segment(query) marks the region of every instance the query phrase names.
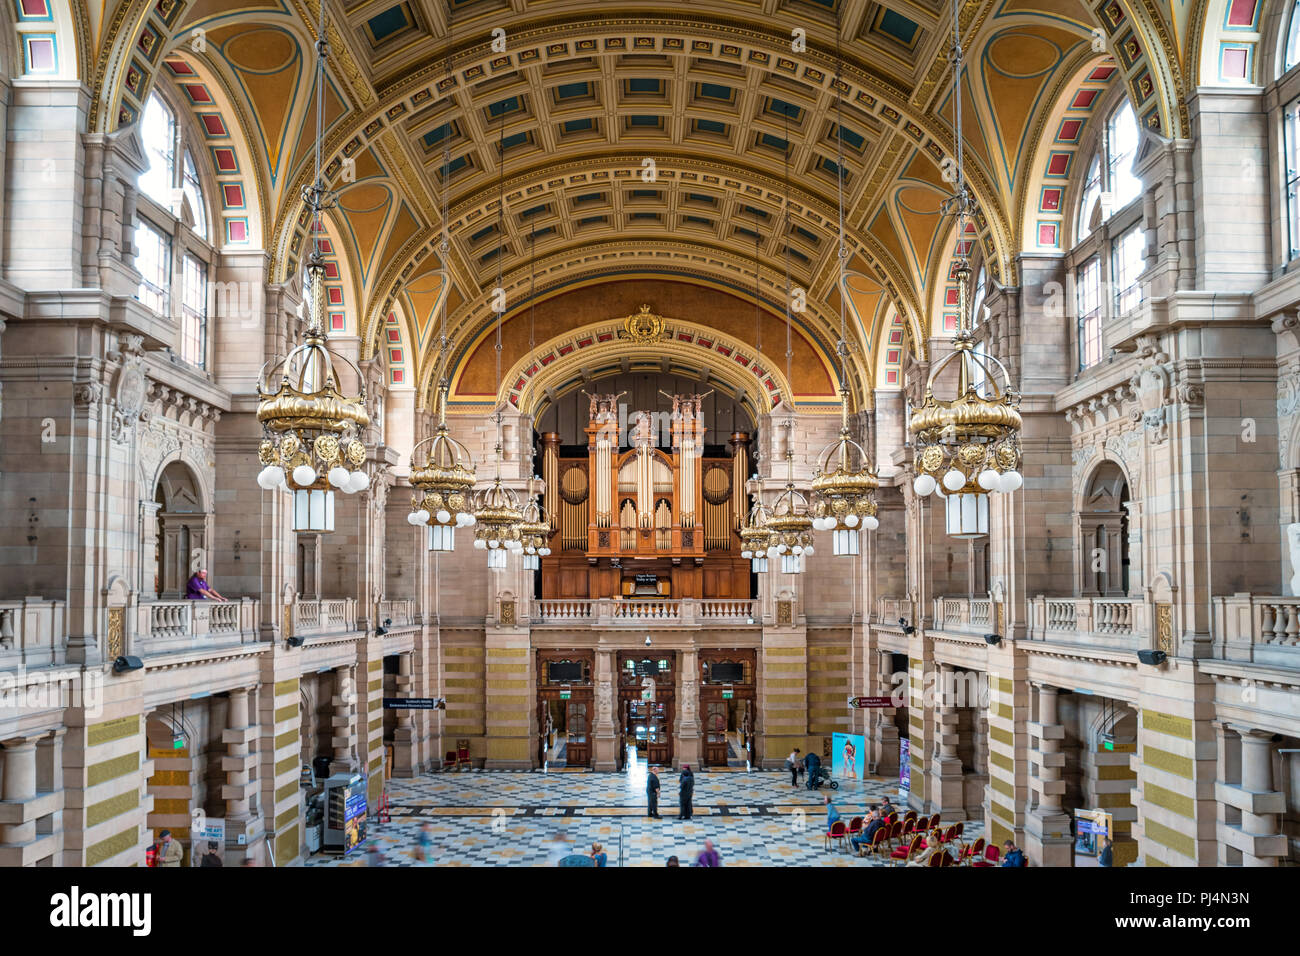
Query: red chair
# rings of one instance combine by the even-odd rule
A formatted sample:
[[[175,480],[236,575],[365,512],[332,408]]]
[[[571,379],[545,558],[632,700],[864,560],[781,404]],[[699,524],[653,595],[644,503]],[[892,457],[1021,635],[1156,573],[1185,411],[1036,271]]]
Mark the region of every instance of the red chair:
[[[926,866],[936,868],[945,865],[943,861],[948,857],[946,850],[938,850],[929,856],[926,862]],[[950,863],[946,865],[952,865]]]
[[[940,813],[936,812],[930,819],[927,825],[924,827],[927,831],[932,830],[940,826]]]
[[[955,865],[956,863],[955,859],[945,850],[942,854],[942,861],[940,865],[942,867],[949,867]]]
[[[830,830],[825,833],[826,843],[826,848],[829,849],[832,840],[838,840],[842,846],[846,837],[846,827],[843,821],[836,821],[832,825]]]
[[[913,810],[909,810],[905,815],[903,819],[907,822],[909,820],[915,822],[917,818],[917,812]]]
[[[959,861],[969,864],[976,858],[981,856],[984,850],[985,844],[984,837],[975,839],[974,843],[963,847],[959,853]]]
[[[994,844],[989,843],[985,849],[983,859],[973,859],[970,865],[976,867],[993,867],[998,866],[999,862],[1000,854],[999,848]]]
[[[448,751],[445,756],[443,769],[448,770],[455,769],[458,764],[457,754],[456,751]]]
[[[905,865],[921,848],[921,836],[915,835],[906,847],[900,846],[896,848],[891,852],[890,857],[895,865]]]
[[[863,827],[863,818],[859,816],[851,818],[847,833],[850,839],[855,836],[860,835]]]
[[[863,847],[859,850],[859,855],[875,854],[879,853],[888,848],[887,843],[890,833],[890,828],[882,824],[876,831],[869,846]]]
[[[471,766],[470,747],[470,743],[468,739],[458,739],[457,744],[457,757],[458,765]]]

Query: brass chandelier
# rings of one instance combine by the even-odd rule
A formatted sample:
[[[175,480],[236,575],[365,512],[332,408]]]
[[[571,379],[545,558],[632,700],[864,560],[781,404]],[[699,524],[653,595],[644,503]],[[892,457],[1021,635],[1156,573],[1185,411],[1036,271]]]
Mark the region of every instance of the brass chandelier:
[[[303,198],[311,212],[313,247],[307,262],[304,287],[306,320],[302,343],[282,358],[269,360],[259,373],[257,418],[264,430],[257,457],[263,466],[256,479],[261,488],[287,490],[293,493],[293,531],[327,533],[334,531],[334,489],[353,494],[367,488],[370,476],[362,469],[367,453],[360,435],[371,420],[366,409],[364,377],[355,362],[333,353],[328,346],[325,319],[325,268],[319,242],[322,210],[337,203],[337,196],[326,189],[321,171],[323,95],[328,47],[325,39],[325,11],[322,3],[317,55],[317,94],[316,171],[313,183],[303,188]],[[358,382],[358,395],[348,395],[341,390],[336,359],[350,365]]]
[[[738,531],[742,546],[741,557],[751,560],[751,570],[755,573],[763,573],[769,570],[767,550],[771,543],[772,531],[767,525],[769,514],[763,503],[760,490],[745,522]]]
[[[470,508],[469,496],[475,481],[474,465],[467,449],[463,444],[450,436],[446,422],[447,380],[442,379],[439,389],[439,418],[435,434],[418,443],[412,450],[410,462],[410,480],[417,492],[412,499],[413,510],[406,519],[414,526],[428,525],[428,550],[449,552],[454,550],[454,528],[473,526],[475,518]]]
[[[922,406],[912,411],[908,427],[913,437],[916,477],[912,487],[922,497],[938,492],[946,501],[946,525],[949,536],[972,539],[989,533],[989,495],[996,492],[1011,493],[1022,486],[1019,396],[1004,365],[994,357],[976,352],[970,327],[968,292],[971,272],[964,231],[974,203],[965,184],[960,83],[962,52],[958,19],[958,0],[953,1],[955,119],[957,151],[957,186],[944,211],[955,211],[957,219],[957,261],[953,272],[958,284],[958,332],[951,352],[933,366],[928,377]],[[935,397],[935,386],[944,371],[956,372],[956,393],[945,401]]]
[[[840,361],[841,428],[838,438],[823,451],[811,489],[813,496],[812,525],[815,530],[832,531],[833,553],[838,556],[851,556],[860,554],[859,527],[872,531],[878,527],[876,493],[878,482],[876,474],[868,465],[868,457],[864,448],[852,438],[848,420],[849,397],[847,365],[848,350],[846,329],[847,271],[848,248],[845,238],[843,184],[844,156],[840,90],[842,65],[839,54],[839,10],[837,6],[837,46],[836,77],[837,172],[839,231],[840,309],[841,327],[837,350]]]
[[[519,527],[523,552],[522,565],[525,570],[538,570],[541,565],[540,558],[550,555],[549,542],[551,527],[538,500],[537,493],[533,491],[522,511],[523,520]]]
[[[480,494],[473,515],[475,522],[475,548],[489,550],[488,567],[497,571],[505,568],[507,552],[521,552],[523,548],[521,526],[525,520],[515,491],[502,484],[501,471],[503,446],[501,406],[499,404],[493,417],[496,427],[495,461],[496,475],[492,484]],[[505,249],[499,249],[497,257],[498,276],[493,298],[496,315],[496,393],[499,399],[501,386],[502,325],[505,308],[505,297],[502,281],[502,261]],[[504,238],[504,170],[505,158],[503,113],[500,127],[499,160],[500,164],[498,218],[498,233]]]
[[[767,553],[768,558],[782,557],[782,573],[797,574],[803,572],[803,557],[814,555],[814,548],[812,531],[813,523],[809,513],[809,501],[794,485],[793,467],[794,457],[792,444],[793,430],[793,421],[786,421],[787,434],[785,456],[787,464],[787,482],[785,488],[774,500],[766,525],[771,533]]]

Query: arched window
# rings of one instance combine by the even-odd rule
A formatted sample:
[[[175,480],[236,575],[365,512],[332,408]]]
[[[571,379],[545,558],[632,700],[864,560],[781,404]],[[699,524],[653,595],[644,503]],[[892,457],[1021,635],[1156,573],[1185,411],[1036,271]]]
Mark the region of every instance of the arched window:
[[[1108,187],[1112,195],[1110,206],[1111,211],[1118,211],[1139,195],[1142,189],[1141,181],[1133,172],[1133,164],[1136,157],[1139,140],[1138,123],[1132,106],[1127,99],[1112,115],[1107,123],[1106,148],[1108,175]]]
[[[141,128],[141,135],[149,167],[138,179],[139,189],[162,207],[171,208],[173,200],[176,148],[176,123],[174,114],[157,94],[153,92],[148,99]]]
[[[1283,72],[1287,72],[1300,63],[1300,14],[1300,0],[1294,0],[1288,23],[1287,39],[1283,61]]]
[[[1078,216],[1076,241],[1083,242],[1100,223],[1102,218],[1101,210],[1102,188],[1101,163],[1099,157],[1094,156],[1086,177]]]
[[[186,150],[184,157],[182,189],[191,209],[194,219],[193,229],[195,233],[205,239],[209,238],[207,226],[207,215],[200,180],[190,151]]]

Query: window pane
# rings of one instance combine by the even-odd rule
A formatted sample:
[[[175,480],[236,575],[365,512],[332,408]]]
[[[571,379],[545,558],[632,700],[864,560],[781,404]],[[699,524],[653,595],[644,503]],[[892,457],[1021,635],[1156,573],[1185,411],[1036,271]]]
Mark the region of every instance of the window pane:
[[[977,275],[971,297],[971,328],[977,327],[984,321],[984,305],[986,281],[987,281],[985,267],[981,266]]]
[[[1139,225],[1129,230],[1117,239],[1114,246],[1112,271],[1113,285],[1115,292],[1115,307],[1116,315],[1124,315],[1141,303],[1141,292],[1138,277],[1144,267],[1143,242],[1143,228]]]
[[[181,358],[187,362],[201,368],[206,366],[206,301],[207,297],[206,266],[193,256],[186,255],[184,262],[184,279],[181,340]]]
[[[184,168],[183,189],[195,216],[194,232],[205,239],[209,238],[207,229],[206,212],[201,186],[191,153],[187,149],[184,160]]]
[[[1287,106],[1283,125],[1285,160],[1287,221],[1288,225],[1288,260],[1296,257],[1300,252],[1300,188],[1300,99]]]
[[[140,177],[138,184],[140,190],[161,205],[170,209],[173,201],[172,193],[175,170],[175,123],[172,113],[156,94],[151,94],[146,107],[141,127],[141,135],[149,167]]]
[[[136,266],[142,277],[138,295],[140,301],[159,315],[169,315],[169,295],[171,260],[170,238],[144,220],[139,221],[135,235],[137,251]]]
[[[1288,28],[1288,37],[1284,62],[1284,71],[1288,71],[1300,62],[1300,16],[1296,15],[1300,12],[1300,0],[1293,5]]]
[[[1079,210],[1076,241],[1080,242],[1092,233],[1092,221],[1096,207],[1101,198],[1102,188],[1100,159],[1094,157],[1088,173]]]
[[[1076,296],[1078,316],[1078,331],[1079,365],[1082,371],[1101,360],[1100,264],[1098,257],[1093,257],[1080,267],[1076,275]]]
[[[1141,181],[1133,173],[1132,168],[1138,146],[1139,134],[1136,117],[1131,105],[1127,101],[1112,116],[1108,125],[1107,146],[1108,150],[1109,187],[1112,194],[1111,212],[1119,211],[1142,192]]]

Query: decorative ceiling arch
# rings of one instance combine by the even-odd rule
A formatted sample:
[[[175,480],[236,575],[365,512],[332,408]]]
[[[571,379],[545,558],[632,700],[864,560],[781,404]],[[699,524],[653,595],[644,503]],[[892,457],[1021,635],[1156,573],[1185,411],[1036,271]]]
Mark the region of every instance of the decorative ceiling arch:
[[[633,343],[622,337],[626,316],[590,324],[542,343],[533,354],[525,356],[504,373],[502,388],[496,397],[480,404],[494,407],[506,403],[524,414],[537,417],[546,402],[588,382],[622,372],[646,370],[700,376],[725,383],[730,393],[745,405],[755,420],[781,403],[781,396],[790,394],[790,384],[782,372],[753,351],[753,346],[713,332],[706,332],[690,322],[664,317],[664,339],[655,342]],[[838,404],[797,402],[802,411],[838,413]]]
[[[89,33],[85,5],[64,0],[18,0],[7,5],[0,19],[5,28],[0,65],[6,78],[15,77],[72,80],[81,79],[87,62],[86,39]]]
[[[1185,0],[1171,0],[1181,30],[1174,34],[1185,42],[1189,81],[1192,86],[1264,85],[1276,78],[1277,69],[1271,76],[1264,71],[1279,59],[1264,48],[1264,34],[1268,21],[1264,0],[1206,0],[1200,4]],[[1286,14],[1281,15],[1284,42]]]
[[[1190,131],[1183,74],[1174,37],[1155,0],[1099,0],[1094,9],[1125,81],[1141,127],[1168,139],[1189,138]]]

